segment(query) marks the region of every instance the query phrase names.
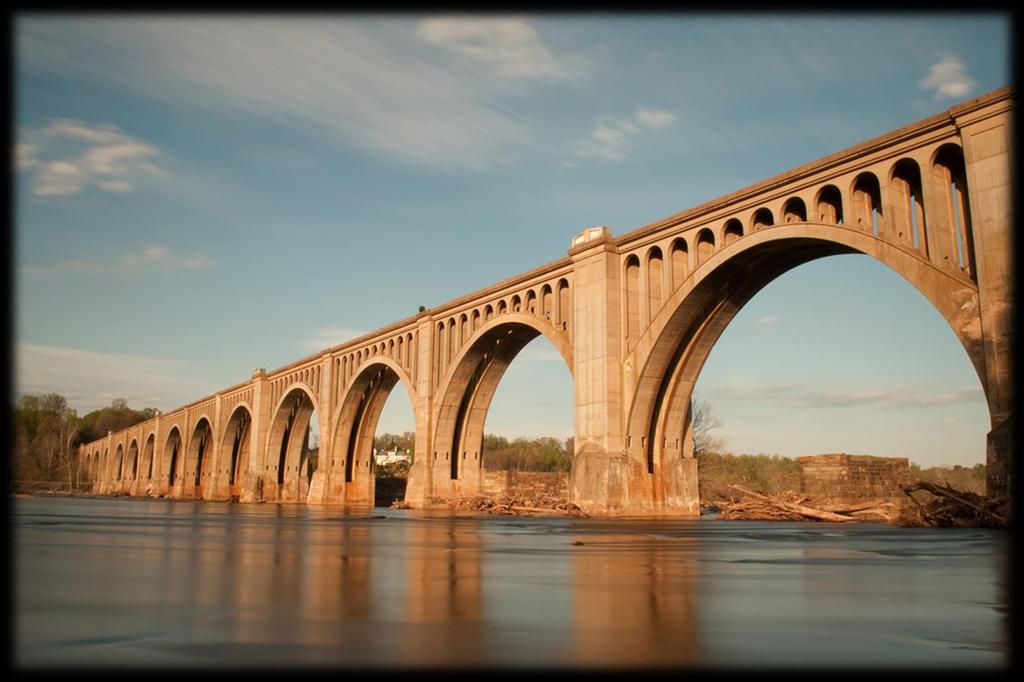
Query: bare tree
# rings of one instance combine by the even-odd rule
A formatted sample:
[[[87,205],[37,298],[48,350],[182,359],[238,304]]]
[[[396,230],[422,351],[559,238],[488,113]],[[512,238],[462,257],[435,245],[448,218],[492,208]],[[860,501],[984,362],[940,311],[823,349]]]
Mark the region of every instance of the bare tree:
[[[722,426],[722,421],[707,400],[699,399],[692,399],[691,404],[691,425],[694,442],[694,457],[709,453],[721,453],[725,446],[725,438],[713,434],[714,430]]]

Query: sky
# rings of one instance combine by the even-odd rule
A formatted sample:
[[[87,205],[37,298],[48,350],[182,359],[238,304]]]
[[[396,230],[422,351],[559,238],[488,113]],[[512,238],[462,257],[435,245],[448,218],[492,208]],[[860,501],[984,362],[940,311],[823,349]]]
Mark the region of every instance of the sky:
[[[258,366],[269,370],[566,255],[572,237],[589,226],[607,225],[618,235],[942,111],[955,103],[1010,84],[1010,20],[1006,14],[442,15],[21,15],[15,21],[14,116],[15,394],[56,391],[82,414],[123,397],[132,405],[169,410],[243,380]],[[751,300],[726,329],[703,369],[696,389],[722,420],[717,433],[733,452],[803,455],[831,452],[902,456],[927,466],[983,463],[988,415],[978,377],[953,332],[926,299],[896,273],[866,256],[837,256],[810,263],[781,276]],[[546,338],[530,344],[510,367],[494,399],[485,430],[510,437],[573,434],[570,371]],[[412,410],[403,391],[392,392],[377,432],[413,430]]]

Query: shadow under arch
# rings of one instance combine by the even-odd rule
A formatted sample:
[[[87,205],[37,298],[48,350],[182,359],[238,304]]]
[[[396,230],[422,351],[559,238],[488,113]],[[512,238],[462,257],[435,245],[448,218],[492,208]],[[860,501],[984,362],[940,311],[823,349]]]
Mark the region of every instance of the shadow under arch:
[[[643,363],[628,401],[627,450],[634,472],[661,475],[672,462],[692,457],[692,440],[688,433],[690,401],[694,385],[717,339],[746,302],[779,276],[802,264],[831,255],[852,254],[868,255],[889,267],[918,290],[946,320],[964,348],[988,398],[978,307],[978,290],[972,281],[939,269],[916,253],[860,230],[840,226],[814,223],[780,225],[748,235],[716,252],[677,290],[640,340],[629,359]],[[662,500],[671,494],[671,484],[666,488],[665,476],[648,477],[649,499]]]
[[[440,382],[433,418],[433,438],[429,453],[429,465],[438,474],[432,477],[435,484],[446,481],[452,494],[468,494],[478,492],[481,484],[483,431],[488,410],[498,385],[507,368],[523,348],[538,336],[544,335],[565,359],[571,377],[574,371],[573,354],[569,340],[545,320],[527,314],[505,313],[494,318],[475,332],[465,343]]]
[[[263,473],[261,499],[271,501],[294,502],[306,502],[312,475],[302,476],[302,466],[310,466],[309,451],[307,446],[312,414],[316,410],[318,417],[318,425],[322,434],[322,416],[314,393],[308,385],[302,382],[297,382],[290,385],[272,412],[273,416],[267,442],[265,469]]]
[[[128,449],[128,454],[126,462],[126,477],[128,492],[133,493],[132,487],[135,480],[137,479],[139,471],[139,450],[138,439],[133,436]]]
[[[375,501],[373,442],[379,418],[395,385],[401,383],[405,389],[414,414],[416,403],[416,392],[411,378],[398,362],[384,354],[368,357],[353,373],[353,378],[347,387],[332,418],[332,445],[331,450],[332,492],[329,497],[350,504],[373,505]]]
[[[162,473],[166,478],[167,494],[171,494],[181,475],[179,471],[181,458],[180,453],[182,441],[181,432],[180,428],[175,424],[169,431],[164,446],[161,458],[162,462],[166,462],[166,470]]]
[[[226,463],[226,482],[222,485],[218,485],[217,496],[233,500],[239,500],[241,493],[242,479],[249,466],[250,458],[250,426],[252,422],[252,411],[247,403],[241,402],[233,408],[226,422],[220,439],[219,450]]]
[[[192,434],[187,445],[184,471],[182,481],[182,497],[188,498],[203,499],[207,480],[212,472],[212,464],[214,437],[214,433],[211,420],[203,414],[196,422],[192,430]]]

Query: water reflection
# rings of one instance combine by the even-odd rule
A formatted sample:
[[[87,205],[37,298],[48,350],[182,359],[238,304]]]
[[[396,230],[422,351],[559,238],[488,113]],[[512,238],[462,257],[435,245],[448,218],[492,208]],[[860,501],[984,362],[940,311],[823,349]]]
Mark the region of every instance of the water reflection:
[[[573,593],[574,637],[573,660],[579,664],[606,666],[618,665],[683,666],[698,662],[698,636],[696,628],[696,597],[697,563],[691,540],[684,539],[674,542],[657,538],[645,538],[640,543],[633,535],[587,535],[585,544],[575,552]]]
[[[19,665],[180,666],[580,666],[585,667],[802,664],[995,666],[1006,663],[1009,579],[1005,533],[968,529],[895,529],[871,523],[839,529],[822,524],[584,521],[559,519],[461,518],[404,511],[342,511],[288,506],[156,500],[24,499],[15,504],[15,658]]]

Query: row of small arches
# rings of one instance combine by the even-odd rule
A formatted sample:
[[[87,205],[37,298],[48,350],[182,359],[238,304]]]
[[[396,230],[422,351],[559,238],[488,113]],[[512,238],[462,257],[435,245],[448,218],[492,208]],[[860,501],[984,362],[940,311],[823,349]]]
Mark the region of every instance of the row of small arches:
[[[441,377],[464,343],[483,325],[493,318],[510,312],[530,314],[545,320],[558,330],[571,331],[572,308],[570,284],[567,278],[560,278],[553,286],[548,283],[527,290],[523,296],[516,294],[485,305],[438,322],[436,327],[437,339],[437,379]]]
[[[849,187],[850,224],[845,223],[843,192],[833,183],[818,188],[813,200],[814,214],[809,214],[804,199],[798,196],[789,197],[781,207],[781,224],[812,222],[850,226],[917,251],[925,258],[929,257],[931,244],[943,229],[947,252],[934,258],[971,276],[974,270],[964,160],[959,145],[950,143],[940,147],[931,157],[930,170],[936,177],[935,187],[943,195],[930,205],[946,209],[944,215],[925,217],[925,188],[919,163],[914,158],[904,157],[892,164],[887,175],[888,211],[883,207],[883,189],[876,174],[869,170],[857,174]],[[641,262],[640,254],[632,253],[625,258],[623,287],[626,304],[626,337],[635,341],[646,323],[655,316],[671,292],[679,288],[692,271],[708,260],[718,248],[727,246],[748,234],[777,225],[775,216],[769,207],[760,207],[751,214],[749,230],[736,216],[725,220],[717,231],[709,227],[700,228],[695,235],[675,237],[667,247],[667,258],[661,246],[649,246]],[[641,280],[646,284],[646,305],[641,305]]]
[[[370,357],[386,356],[393,360],[409,373],[411,379],[415,381],[416,377],[415,348],[415,337],[413,332],[408,332],[374,344],[334,359],[335,385],[336,389],[335,400],[337,396],[337,390],[347,386],[353,377],[356,370]]]

